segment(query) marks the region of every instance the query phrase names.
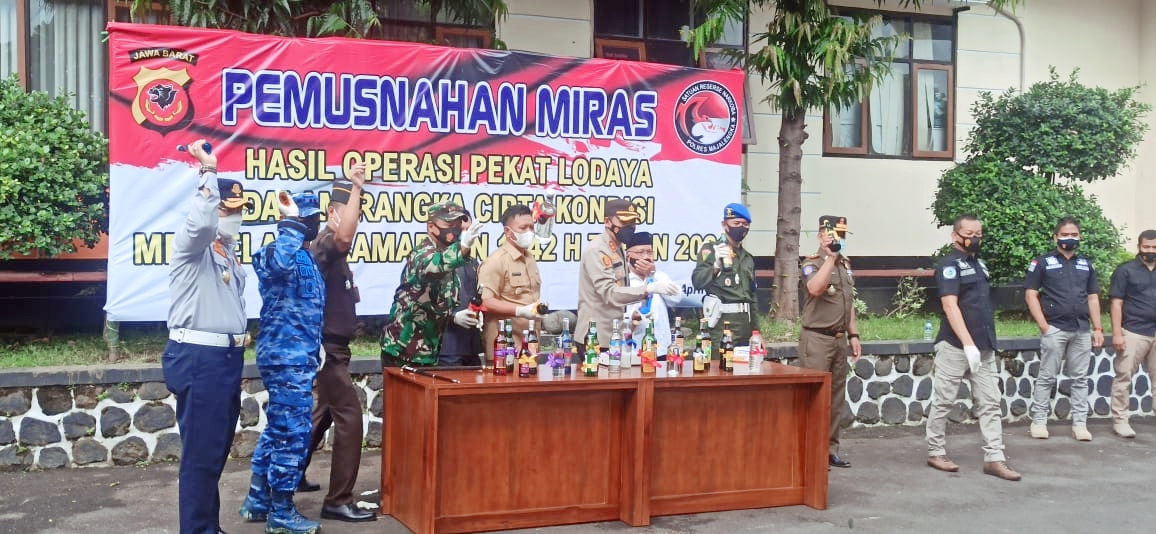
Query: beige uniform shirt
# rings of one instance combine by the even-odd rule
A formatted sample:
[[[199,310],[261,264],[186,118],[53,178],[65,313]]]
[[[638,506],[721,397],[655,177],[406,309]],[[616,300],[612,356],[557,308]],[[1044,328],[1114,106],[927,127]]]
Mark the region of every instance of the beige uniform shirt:
[[[645,286],[630,287],[627,282],[627,272],[624,253],[611,246],[611,237],[607,231],[592,241],[582,252],[580,266],[577,322],[573,338],[576,343],[584,343],[590,321],[596,321],[599,343],[603,348],[609,345],[613,320],[622,318],[626,305],[646,298]]]
[[[518,305],[532,304],[540,299],[541,281],[540,273],[535,259],[532,254],[520,250],[512,243],[508,241],[482,262],[478,270],[478,282],[482,289],[482,300],[495,298]],[[522,342],[522,330],[528,329],[528,320],[487,311],[484,315],[483,342],[487,360],[493,360],[493,342],[497,335],[498,320],[513,319],[513,330],[518,347]],[[536,332],[540,330],[541,325],[536,322],[535,326]]]

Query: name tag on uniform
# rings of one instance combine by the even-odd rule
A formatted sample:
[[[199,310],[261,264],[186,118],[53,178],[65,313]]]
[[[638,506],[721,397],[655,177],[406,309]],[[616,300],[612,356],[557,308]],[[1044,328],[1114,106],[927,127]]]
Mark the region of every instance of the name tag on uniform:
[[[522,276],[522,273],[520,272],[514,272],[510,274],[513,277]]]
[[[961,269],[960,274],[962,276],[971,276],[976,274],[976,270],[975,269],[971,267],[966,267],[968,268]]]
[[[1080,270],[1084,270],[1086,271],[1090,269],[1088,262],[1084,259],[1078,259],[1076,265],[1076,269]]]
[[[1046,263],[1045,268],[1049,270],[1054,269],[1058,269],[1062,268],[1062,264],[1058,260],[1058,259],[1053,256],[1049,256],[1044,259]]]

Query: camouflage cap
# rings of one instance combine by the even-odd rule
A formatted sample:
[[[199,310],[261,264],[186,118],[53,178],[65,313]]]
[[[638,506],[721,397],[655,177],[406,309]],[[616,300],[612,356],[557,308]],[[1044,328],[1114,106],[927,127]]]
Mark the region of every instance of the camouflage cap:
[[[431,204],[427,208],[427,213],[430,219],[438,219],[445,222],[454,222],[463,218],[467,215],[463,207],[452,201],[447,200]]]
[[[301,218],[306,218],[320,213],[320,203],[318,197],[312,192],[304,192],[292,195],[293,201],[297,205],[299,212],[298,216]]]

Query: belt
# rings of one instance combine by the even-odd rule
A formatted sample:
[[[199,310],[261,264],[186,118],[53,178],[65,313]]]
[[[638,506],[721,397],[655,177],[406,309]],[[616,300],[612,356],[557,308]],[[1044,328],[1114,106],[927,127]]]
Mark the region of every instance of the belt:
[[[813,332],[830,337],[841,337],[845,335],[845,331],[841,331],[830,329],[803,327],[803,329],[809,331]]]
[[[720,312],[725,314],[728,313],[749,313],[750,307],[749,303],[741,302],[743,303],[724,303],[719,306]]]
[[[182,328],[170,329],[169,339],[181,343],[187,343],[199,345],[219,347],[240,347],[244,345],[245,339],[245,334],[224,334],[205,332]]]

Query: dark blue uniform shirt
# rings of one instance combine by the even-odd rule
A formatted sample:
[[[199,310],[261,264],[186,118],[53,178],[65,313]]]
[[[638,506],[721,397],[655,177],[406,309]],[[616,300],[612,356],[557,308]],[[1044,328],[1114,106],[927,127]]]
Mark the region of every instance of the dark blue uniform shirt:
[[[1138,258],[1119,265],[1112,275],[1109,293],[1110,298],[1123,300],[1122,327],[1128,331],[1145,336],[1156,336],[1156,271],[1150,271]]]
[[[954,295],[958,297],[958,302],[967,330],[979,350],[994,350],[996,343],[993,305],[990,296],[990,288],[988,270],[982,261],[957,250],[953,250],[950,254],[941,260],[936,267],[936,278],[939,297]],[[952,329],[945,314],[942,319],[936,342],[945,341],[957,348],[962,348],[963,344]]]
[[[1041,304],[1047,323],[1067,332],[1084,331],[1090,328],[1090,320],[1087,296],[1100,293],[1095,271],[1090,260],[1083,256],[1075,255],[1070,259],[1065,258],[1058,250],[1034,259],[1029,265],[1024,284],[1025,289],[1041,291]]]

